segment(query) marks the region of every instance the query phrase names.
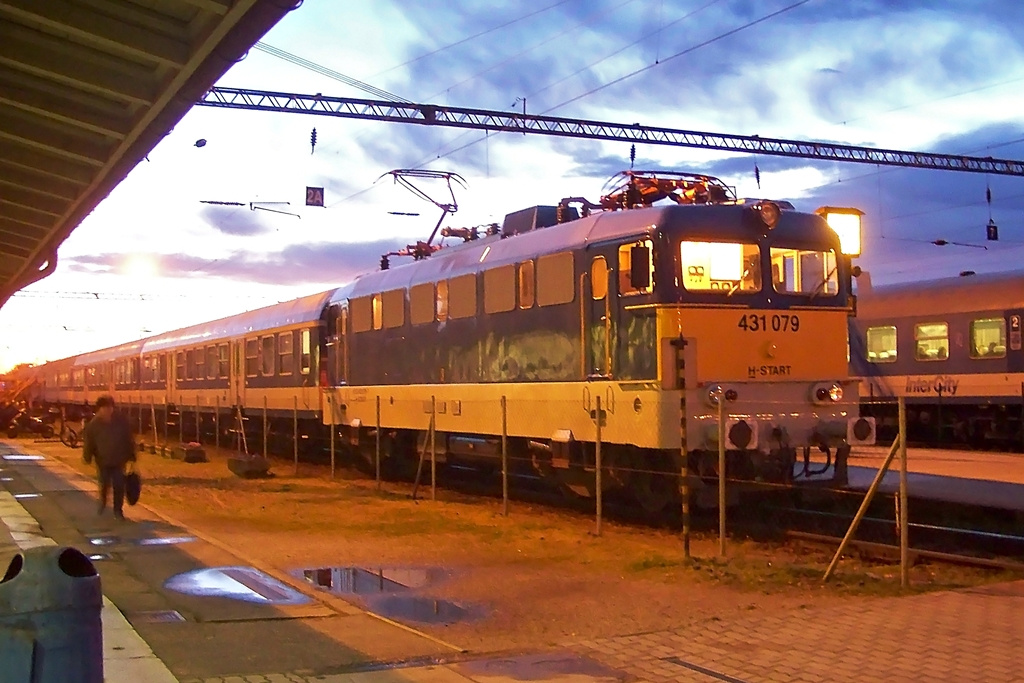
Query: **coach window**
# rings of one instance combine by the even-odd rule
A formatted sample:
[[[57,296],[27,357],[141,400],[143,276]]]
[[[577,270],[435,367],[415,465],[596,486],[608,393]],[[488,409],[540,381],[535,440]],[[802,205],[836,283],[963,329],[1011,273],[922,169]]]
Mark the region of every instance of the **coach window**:
[[[194,360],[195,364],[194,377],[197,380],[201,380],[206,378],[206,373],[205,369],[206,363],[206,350],[204,347],[197,348],[194,353]]]
[[[537,278],[536,297],[539,306],[549,306],[569,303],[574,300],[575,292],[575,275],[573,255],[570,251],[557,254],[547,255],[537,258],[536,274]]]
[[[1002,358],[1006,356],[1006,324],[1003,318],[974,319],[970,325],[970,352],[971,358],[982,359]]]
[[[264,376],[270,376],[274,375],[275,369],[275,338],[272,336],[266,336],[261,338],[261,347],[260,351],[261,365],[261,374]]]
[[[921,361],[946,360],[949,354],[948,327],[947,323],[924,323],[915,325],[915,353],[916,359]]]
[[[618,252],[618,262],[619,292],[623,295],[647,294],[653,290],[653,244],[651,240],[647,239],[633,243],[620,246]],[[646,286],[633,287],[632,278],[632,262],[634,258],[644,258],[646,263],[640,272],[647,271]]]
[[[167,379],[167,354],[161,354],[157,357],[158,369],[158,381],[166,383]]]
[[[254,377],[258,375],[259,365],[259,340],[254,338],[252,339],[247,339],[245,343],[245,372],[247,377]]]
[[[185,378],[185,356],[184,352],[177,352],[176,356],[175,377],[176,381],[183,381]]]
[[[226,379],[229,375],[229,348],[228,344],[221,344],[217,346],[218,352],[218,377]]]
[[[214,344],[206,347],[206,377],[209,379],[216,379],[218,376],[218,365],[217,348]]]
[[[380,295],[383,308],[382,317],[382,326],[386,329],[398,328],[404,326],[405,322],[405,290],[402,289],[386,291]]]
[[[897,358],[897,330],[895,326],[869,327],[866,332],[867,352],[867,358],[870,362],[877,363],[895,362]]]
[[[191,380],[194,378],[195,366],[195,354],[194,350],[186,350],[186,357],[185,380]],[[123,376],[123,366],[120,370]]]
[[[294,364],[293,347],[293,332],[280,333],[278,337],[279,374],[284,375],[292,375]]]
[[[382,296],[379,293],[372,296],[372,329],[376,330],[380,330],[383,326]]]
[[[751,293],[760,291],[762,278],[759,247],[754,244],[727,242],[682,241],[680,247],[680,262],[684,288],[689,291],[704,292],[711,291],[731,295],[735,293]]]
[[[486,270],[483,275],[484,293],[484,312],[488,314],[515,310],[516,305],[516,292],[515,269],[514,265],[506,265]]]
[[[519,308],[526,309],[533,307],[535,300],[535,269],[533,260],[529,260],[518,264],[518,282]]]
[[[451,319],[468,318],[476,316],[477,312],[477,281],[476,274],[468,274],[453,278],[448,281],[448,314]]]
[[[432,323],[435,318],[435,295],[433,283],[423,283],[412,287],[409,291],[410,309],[410,320],[413,325],[418,325]]]
[[[311,361],[312,357],[311,350],[311,341],[310,330],[306,329],[301,331],[301,344],[300,367],[300,373],[303,375],[309,375],[311,368]]]
[[[608,269],[606,259],[602,256],[598,256],[593,259],[590,274],[592,299],[597,300],[604,299],[608,293]],[[621,259],[621,250],[620,252],[620,261]]]
[[[436,284],[436,299],[435,303],[436,313],[436,320],[439,322],[447,321],[448,315],[449,293],[447,281],[441,281]]]

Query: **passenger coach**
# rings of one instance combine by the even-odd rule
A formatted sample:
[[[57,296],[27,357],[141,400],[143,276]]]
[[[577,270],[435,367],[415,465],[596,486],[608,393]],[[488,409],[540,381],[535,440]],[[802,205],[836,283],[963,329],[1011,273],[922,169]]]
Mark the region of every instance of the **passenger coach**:
[[[1022,350],[1021,323],[1024,312],[1024,276],[1019,272],[973,275],[880,287],[860,286],[857,315],[851,335],[851,373],[860,379],[865,412],[883,421],[885,434],[891,436],[896,428],[895,398],[902,396],[907,400],[909,438],[919,442],[970,445],[981,447],[1024,448],[1024,354]]]

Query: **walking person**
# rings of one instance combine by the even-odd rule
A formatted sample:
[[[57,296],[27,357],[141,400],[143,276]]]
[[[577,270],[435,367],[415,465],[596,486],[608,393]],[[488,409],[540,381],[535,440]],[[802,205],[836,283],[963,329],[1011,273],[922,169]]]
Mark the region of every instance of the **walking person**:
[[[113,398],[105,395],[97,398],[95,415],[83,429],[83,459],[88,464],[95,461],[99,486],[99,502],[98,515],[105,511],[109,491],[113,488],[113,508],[115,519],[124,520],[123,507],[125,492],[125,465],[136,460],[135,446],[128,420],[122,413],[116,410]]]

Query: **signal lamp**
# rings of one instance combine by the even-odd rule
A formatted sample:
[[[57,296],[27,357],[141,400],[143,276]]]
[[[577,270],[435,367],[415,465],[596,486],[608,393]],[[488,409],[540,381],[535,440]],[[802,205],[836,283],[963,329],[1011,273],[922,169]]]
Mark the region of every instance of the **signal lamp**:
[[[781,213],[781,209],[776,203],[769,201],[763,201],[754,207],[759,214],[762,221],[769,230],[775,227],[779,219]]]
[[[824,218],[827,223],[840,238],[840,244],[842,253],[849,256],[861,256],[861,243],[862,221],[863,212],[855,208],[829,207],[819,207],[814,213]]]

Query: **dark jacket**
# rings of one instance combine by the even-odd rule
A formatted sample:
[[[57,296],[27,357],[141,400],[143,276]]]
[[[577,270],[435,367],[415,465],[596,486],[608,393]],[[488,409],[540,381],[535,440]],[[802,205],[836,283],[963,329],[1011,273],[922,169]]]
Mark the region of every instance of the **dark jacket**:
[[[135,445],[127,418],[119,412],[115,412],[108,423],[96,416],[83,429],[83,456],[86,463],[95,461],[99,467],[123,467],[127,462],[136,460]]]

